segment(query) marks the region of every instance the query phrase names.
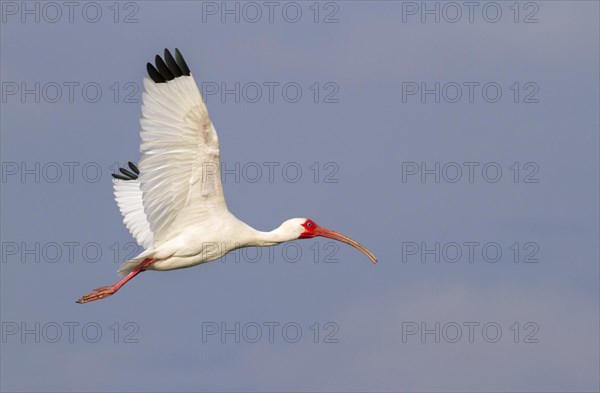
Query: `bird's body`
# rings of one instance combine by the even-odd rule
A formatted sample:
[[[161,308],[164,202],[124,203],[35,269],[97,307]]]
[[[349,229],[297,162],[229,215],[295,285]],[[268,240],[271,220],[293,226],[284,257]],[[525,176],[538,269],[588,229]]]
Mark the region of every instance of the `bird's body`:
[[[120,267],[119,272],[126,274],[135,268],[139,263],[148,258],[154,258],[159,260],[146,269],[162,271],[191,267],[203,263],[212,261],[220,258],[229,252],[242,247],[263,246],[272,246],[287,241],[297,239],[297,236],[292,239],[286,236],[284,232],[277,229],[270,232],[263,232],[256,230],[228,212],[217,219],[210,219],[200,224],[193,224],[187,227],[185,231],[163,243],[145,251],[130,261],[126,262]],[[300,222],[305,219],[295,219]]]
[[[134,259],[123,264],[118,272],[127,273],[131,270],[140,262],[147,258],[155,258],[159,260],[151,265],[148,269],[153,270],[171,270],[190,267],[217,259],[237,248],[246,246],[251,243],[251,230],[242,222],[230,213],[222,216],[217,220],[211,220],[201,225],[190,225],[187,230],[160,244],[145,251]],[[222,234],[235,233],[235,237],[224,238]]]
[[[156,67],[148,63],[147,68],[150,78],[144,78],[144,87],[141,124],[141,158],[139,167],[129,161],[129,169],[120,168],[120,174],[113,174],[115,198],[128,229],[145,251],[122,265],[118,271],[125,277],[115,285],[97,289],[79,299],[77,303],[85,303],[112,295],[129,280],[144,270],[171,270],[185,268],[218,259],[236,248],[254,246],[270,246],[292,240],[322,236],[342,241],[356,247],[376,263],[376,258],[358,243],[336,232],[320,227],[311,220],[298,218],[288,220],[275,230],[268,232],[258,231],[235,217],[228,209],[224,198],[220,172],[220,151],[218,137],[196,83],[179,50],[175,51],[175,58],[165,49],[164,60],[156,55]]]

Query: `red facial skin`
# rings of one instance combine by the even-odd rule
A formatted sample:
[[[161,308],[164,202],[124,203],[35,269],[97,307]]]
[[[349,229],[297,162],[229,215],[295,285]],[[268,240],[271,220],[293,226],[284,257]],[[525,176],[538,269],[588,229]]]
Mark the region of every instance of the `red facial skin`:
[[[317,236],[321,236],[340,241],[350,245],[354,247],[366,255],[373,263],[377,263],[377,258],[369,251],[365,247],[361,245],[357,242],[339,233],[329,229],[322,227],[318,226],[313,220],[307,219],[302,225],[305,229],[303,233],[297,239],[302,239],[313,238]]]
[[[318,227],[318,226],[315,222],[309,219],[308,219],[302,224],[301,224],[305,229],[305,230],[299,237],[299,239],[312,238],[319,235],[315,232]]]

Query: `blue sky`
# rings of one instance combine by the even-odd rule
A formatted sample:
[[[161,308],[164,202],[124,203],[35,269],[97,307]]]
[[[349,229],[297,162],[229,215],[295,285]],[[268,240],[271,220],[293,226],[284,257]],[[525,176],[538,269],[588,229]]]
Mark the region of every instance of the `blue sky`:
[[[138,1],[118,3],[77,3],[72,10],[31,2],[2,2],[1,51],[2,258],[0,283],[2,328],[0,386],[3,391],[589,391],[599,390],[598,148],[599,144],[599,9],[596,1],[475,2],[471,23],[466,6],[415,2],[275,2],[271,24],[265,3],[239,4],[239,23],[216,2]],[[81,306],[73,301],[93,288],[114,283],[119,262],[137,251],[113,200],[110,173],[116,164],[139,160],[139,123],[144,65],[165,48],[179,47],[202,90],[218,88],[206,101],[221,142],[221,158],[229,171],[223,186],[230,211],[259,230],[271,230],[290,217],[307,217],[359,240],[380,259],[375,267],[357,250],[323,240],[307,240],[269,250],[249,250],[193,269],[142,273],[112,298]],[[239,94],[220,95],[222,87],[234,91],[239,82]],[[268,86],[274,86],[273,102],[268,102]]]

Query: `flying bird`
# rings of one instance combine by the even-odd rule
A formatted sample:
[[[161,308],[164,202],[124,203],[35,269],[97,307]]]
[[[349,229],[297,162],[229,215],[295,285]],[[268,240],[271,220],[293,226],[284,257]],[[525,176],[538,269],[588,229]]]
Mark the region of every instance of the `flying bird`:
[[[311,219],[301,218],[289,219],[270,232],[258,231],[235,217],[228,209],[224,198],[220,170],[220,152],[217,134],[195,81],[180,51],[175,48],[175,57],[165,48],[164,58],[156,56],[154,65],[147,63],[148,76],[144,80],[141,126],[141,157],[138,167],[131,162],[117,174],[113,174],[113,186],[116,201],[126,226],[145,251],[121,265],[118,271],[123,278],[115,284],[98,288],[81,297],[76,303],[86,303],[111,296],[136,275],[145,270],[165,271],[190,267],[217,259],[240,247],[271,246],[284,242],[321,236],[347,243],[364,253],[375,264],[377,258],[359,243],[337,232],[318,225]]]

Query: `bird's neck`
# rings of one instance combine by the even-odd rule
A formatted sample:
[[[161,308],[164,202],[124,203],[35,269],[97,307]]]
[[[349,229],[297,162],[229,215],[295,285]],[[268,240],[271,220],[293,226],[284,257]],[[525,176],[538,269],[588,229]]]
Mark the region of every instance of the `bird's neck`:
[[[279,244],[286,241],[295,240],[295,239],[290,238],[290,235],[285,233],[280,229],[282,228],[278,228],[268,232],[259,231],[254,229],[253,238],[254,238],[251,243],[252,246],[271,246]]]

